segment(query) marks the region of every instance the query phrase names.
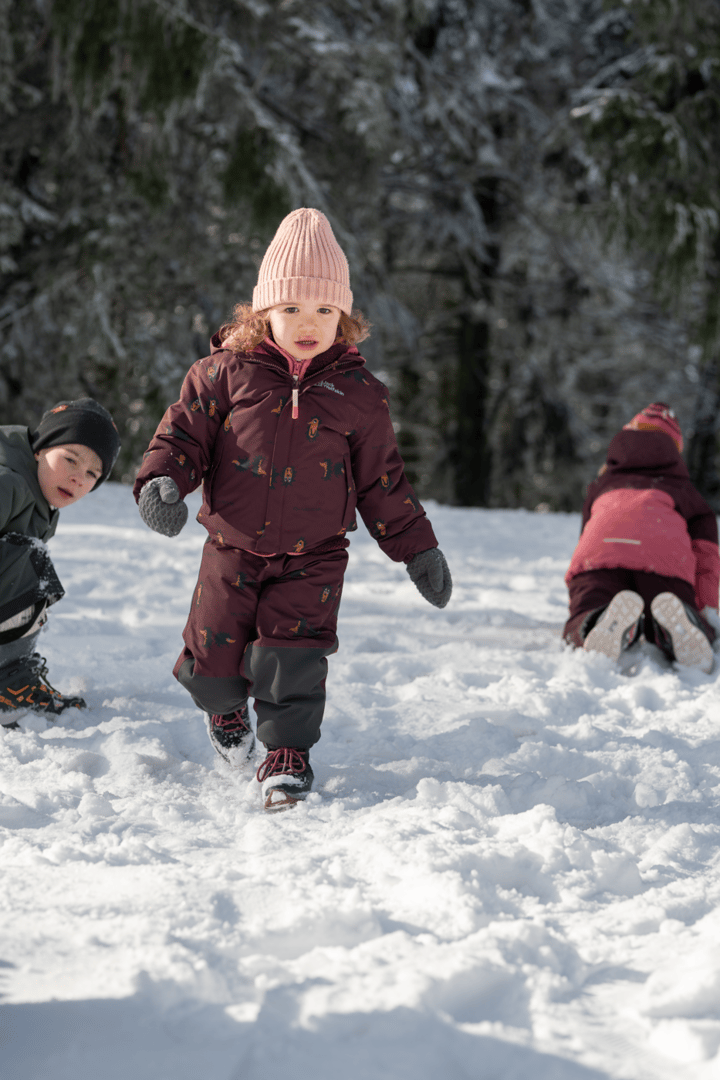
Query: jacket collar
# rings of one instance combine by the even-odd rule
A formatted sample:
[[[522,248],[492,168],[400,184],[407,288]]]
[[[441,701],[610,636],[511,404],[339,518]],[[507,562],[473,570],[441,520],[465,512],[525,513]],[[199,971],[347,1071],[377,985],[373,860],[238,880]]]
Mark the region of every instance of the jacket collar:
[[[312,359],[303,374],[303,381],[329,368],[340,367],[344,368],[364,365],[365,361],[355,346],[349,346],[345,342],[337,341],[327,350]],[[266,338],[249,353],[240,354],[244,359],[257,362],[288,372],[289,368],[287,354],[270,339]],[[211,354],[223,351],[222,342],[217,332],[211,339]]]

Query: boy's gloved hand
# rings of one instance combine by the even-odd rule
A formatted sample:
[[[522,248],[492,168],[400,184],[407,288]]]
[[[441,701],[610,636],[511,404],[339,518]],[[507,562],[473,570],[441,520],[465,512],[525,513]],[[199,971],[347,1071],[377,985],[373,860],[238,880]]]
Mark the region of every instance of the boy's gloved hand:
[[[188,510],[186,505],[180,498],[179,488],[171,477],[157,477],[150,480],[142,487],[138,501],[139,512],[145,523],[156,532],[169,537],[175,537],[181,530],[188,519]]]
[[[449,601],[452,591],[452,581],[449,569],[444,556],[437,547],[414,555],[407,565],[407,570],[412,580],[423,597],[436,607],[443,608]]]

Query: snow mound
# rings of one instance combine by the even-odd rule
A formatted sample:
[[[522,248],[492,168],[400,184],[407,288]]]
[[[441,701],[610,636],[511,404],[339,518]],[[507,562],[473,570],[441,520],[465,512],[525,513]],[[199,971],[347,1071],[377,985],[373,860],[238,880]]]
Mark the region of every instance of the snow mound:
[[[173,541],[145,529],[127,489],[110,483],[64,515],[50,549],[67,592],[40,641],[56,686],[85,696],[89,709],[49,727],[37,716],[0,739],[0,1024],[4,1074],[14,1080],[124,1080],[131,1074],[142,1080],[285,1080],[289,1072],[319,1080],[488,1076],[511,1080],[707,1080],[720,1076],[720,815],[720,694],[718,676],[675,669],[650,650],[638,654],[632,678],[599,656],[572,652],[559,642],[567,604],[563,576],[578,532],[578,515],[428,508],[456,582],[452,603],[440,613],[421,600],[402,566],[389,562],[363,530],[354,537],[339,626],[341,651],[331,659],[324,736],[311,755],[318,785],[306,802],[283,816],[264,815],[252,767],[236,775],[226,771],[208,742],[201,716],[171,676],[205,535],[194,521]]]

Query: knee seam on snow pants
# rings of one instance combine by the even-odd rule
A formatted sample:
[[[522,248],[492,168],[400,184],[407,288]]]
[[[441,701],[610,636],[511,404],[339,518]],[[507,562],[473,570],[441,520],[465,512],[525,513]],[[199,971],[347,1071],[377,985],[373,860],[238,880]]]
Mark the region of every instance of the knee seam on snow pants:
[[[267,646],[253,642],[248,645],[243,660],[243,670],[250,683],[250,693],[255,699],[258,739],[267,746],[308,749],[318,741],[325,703],[325,681],[327,673],[327,656],[337,650],[336,640],[324,647],[284,647],[278,644]]]
[[[237,711],[247,702],[248,692],[247,680],[241,675],[229,677],[198,676],[194,674],[195,661],[192,657],[184,660],[178,669],[176,677],[181,684],[190,694],[197,707],[208,714],[227,714]]]

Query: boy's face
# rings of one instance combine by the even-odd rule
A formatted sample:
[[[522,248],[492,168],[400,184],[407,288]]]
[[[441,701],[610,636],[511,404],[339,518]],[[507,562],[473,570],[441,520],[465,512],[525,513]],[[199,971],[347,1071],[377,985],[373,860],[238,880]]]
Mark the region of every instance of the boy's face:
[[[319,305],[312,301],[298,301],[296,302],[276,305],[268,310],[268,317],[274,340],[278,345],[297,359],[310,359],[329,349],[335,341],[341,309],[328,305]]]
[[[98,455],[88,447],[78,444],[65,444],[58,446],[44,449],[35,454],[38,464],[38,480],[43,495],[51,506],[61,509],[76,502],[90,491],[102,474],[102,462]]]

